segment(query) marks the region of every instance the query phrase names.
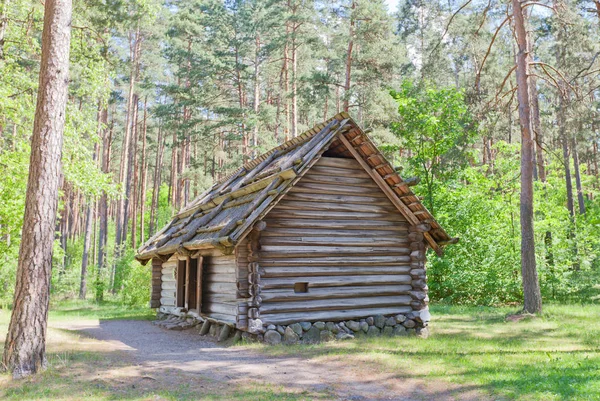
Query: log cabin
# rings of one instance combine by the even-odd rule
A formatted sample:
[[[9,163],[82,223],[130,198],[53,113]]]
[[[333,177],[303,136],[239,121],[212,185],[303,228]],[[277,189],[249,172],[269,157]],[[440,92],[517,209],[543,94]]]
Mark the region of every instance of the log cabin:
[[[255,335],[270,342],[278,342],[277,334],[292,342],[304,338],[323,339],[322,331],[339,336],[360,333],[424,332],[429,320],[425,262],[427,248],[441,255],[444,246],[455,242],[436,221],[411,189],[411,183],[402,179],[366,134],[347,113],[340,113],[329,120],[269,151],[230,174],[183,208],[172,221],[139,248],[136,258],[144,264],[151,260],[152,272],[151,306],[164,315],[193,317],[203,323],[202,331],[206,334],[208,324],[219,325],[229,334],[236,330]]]

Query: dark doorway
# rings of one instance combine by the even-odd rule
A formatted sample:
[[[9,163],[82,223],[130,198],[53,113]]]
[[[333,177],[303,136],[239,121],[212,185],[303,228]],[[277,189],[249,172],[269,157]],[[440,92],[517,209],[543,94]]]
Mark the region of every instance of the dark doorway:
[[[197,309],[198,307],[197,303],[198,299],[197,295],[199,287],[198,276],[198,259],[190,259],[188,269],[189,267],[189,284],[188,282],[189,287],[188,302],[188,310]]]
[[[176,290],[177,298],[177,307],[185,307],[186,282],[187,270],[187,265],[186,260],[179,260],[177,268],[177,292]]]

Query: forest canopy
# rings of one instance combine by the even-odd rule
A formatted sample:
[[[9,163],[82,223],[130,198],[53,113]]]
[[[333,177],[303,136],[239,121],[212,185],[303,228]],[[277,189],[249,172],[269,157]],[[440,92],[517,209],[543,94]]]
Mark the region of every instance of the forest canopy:
[[[148,303],[151,271],[134,260],[135,250],[182,208],[210,186],[247,161],[345,109],[366,130],[404,177],[420,177],[415,190],[448,233],[461,238],[460,244],[448,247],[442,259],[430,253],[429,284],[431,301],[461,304],[496,305],[522,303],[519,206],[521,145],[514,22],[508,17],[511,2],[401,0],[394,11],[382,0],[178,0],[74,1],[71,39],[70,77],[63,150],[63,167],[53,265],[52,292],[55,297],[86,296],[100,301],[110,294],[133,306]],[[600,9],[596,1],[556,1],[523,4],[528,40],[528,79],[534,158],[533,208],[535,251],[542,298],[566,302],[597,302],[600,297],[600,240],[598,163],[600,72]],[[0,308],[11,303],[17,266],[40,64],[43,5],[37,1],[4,0],[0,9],[0,291]]]

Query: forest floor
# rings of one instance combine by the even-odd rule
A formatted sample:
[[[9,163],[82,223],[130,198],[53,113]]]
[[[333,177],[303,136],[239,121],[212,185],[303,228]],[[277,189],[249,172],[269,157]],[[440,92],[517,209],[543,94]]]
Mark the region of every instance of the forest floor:
[[[20,381],[13,381],[6,375],[0,375],[0,399],[13,400],[45,399],[60,400],[96,399],[161,400],[201,399],[212,400],[485,400],[600,400],[600,306],[548,306],[542,317],[513,321],[505,319],[515,308],[469,308],[433,306],[432,337],[425,339],[404,337],[367,339],[307,346],[283,346],[271,347],[255,344],[225,346],[199,337],[196,330],[168,331],[151,324],[152,313],[146,309],[129,309],[112,304],[100,306],[78,302],[62,302],[51,312],[48,344],[49,369],[41,375]],[[4,339],[9,317],[7,311],[0,310],[0,338]]]

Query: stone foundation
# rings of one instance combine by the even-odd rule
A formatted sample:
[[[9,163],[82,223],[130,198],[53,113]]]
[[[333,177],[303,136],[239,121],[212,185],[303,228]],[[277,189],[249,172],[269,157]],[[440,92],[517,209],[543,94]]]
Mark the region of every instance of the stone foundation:
[[[154,324],[167,329],[176,330],[197,329],[200,335],[207,335],[218,337],[218,341],[222,342],[232,338],[235,342],[243,338],[249,341],[259,341],[274,345],[279,344],[316,343],[337,340],[350,340],[356,337],[399,336],[417,335],[426,338],[430,334],[427,327],[430,317],[429,310],[426,308],[419,311],[391,316],[378,315],[360,319],[337,322],[298,322],[286,326],[280,325],[263,325],[260,319],[252,319],[252,333],[235,329],[233,325],[220,322],[210,319],[182,314],[181,316],[159,313]]]

